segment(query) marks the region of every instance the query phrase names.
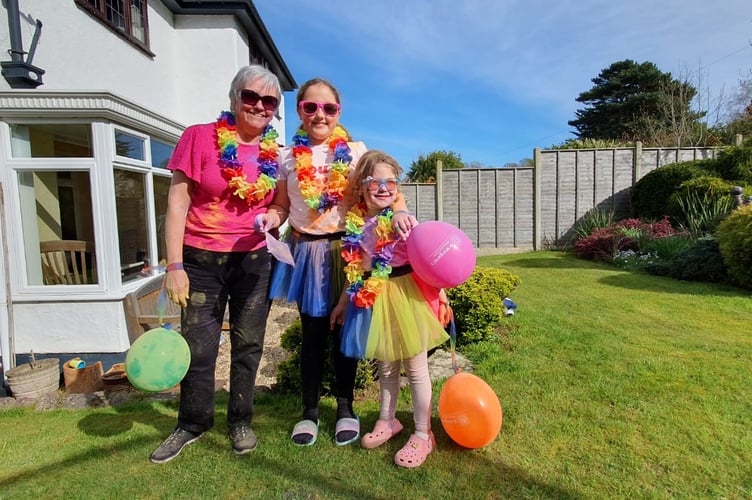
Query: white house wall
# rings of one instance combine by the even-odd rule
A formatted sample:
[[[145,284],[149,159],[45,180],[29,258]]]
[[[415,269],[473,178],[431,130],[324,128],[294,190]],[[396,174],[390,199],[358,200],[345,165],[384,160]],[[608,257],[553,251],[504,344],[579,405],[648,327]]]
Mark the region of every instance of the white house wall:
[[[23,49],[29,50],[34,31],[34,20],[41,20],[43,26],[32,64],[45,70],[39,90],[106,90],[185,125],[211,121],[229,105],[228,92],[230,82],[238,68],[249,63],[248,42],[233,16],[175,16],[160,2],[148,1],[149,45],[155,56],[151,57],[118,36],[70,0],[24,0],[19,3]],[[0,47],[10,47],[6,8],[0,8]],[[9,90],[8,82],[0,78],[0,90]],[[0,59],[10,59],[3,54]]]
[[[127,328],[124,317],[122,301],[102,302],[60,302],[16,303],[13,309],[14,321],[16,334],[14,340],[16,353],[80,353],[125,352],[129,347]],[[61,318],[65,319],[61,329]],[[70,325],[75,325],[73,330]]]
[[[110,147],[110,135],[102,135],[110,119],[138,131],[142,123],[173,140],[186,125],[213,121],[220,111],[229,108],[228,87],[237,69],[250,63],[248,36],[233,15],[175,15],[159,1],[148,0],[148,27],[151,56],[123,39],[71,0],[20,0],[19,5],[23,50],[30,51],[36,20],[43,22],[40,38],[31,64],[44,70],[41,87],[27,92],[40,94],[58,91],[62,93],[91,92],[92,97],[45,97],[53,108],[56,98],[64,109],[78,109],[69,100],[82,99],[80,109],[105,109],[109,114],[95,126],[98,152]],[[14,242],[19,240],[21,231],[14,203],[8,203],[14,208],[6,234],[0,235],[9,245],[9,262],[16,264],[7,277],[0,267],[0,282],[14,284],[13,301],[0,291],[0,351],[4,360],[12,353],[122,353],[129,348],[122,298],[140,285],[136,282],[121,283],[109,266],[100,267],[100,283],[90,289],[77,288],[73,294],[62,292],[55,298],[46,289],[39,293],[23,289],[22,272],[17,272],[24,253]],[[115,213],[114,202],[108,194],[112,184],[112,158],[99,156],[92,183],[98,183],[95,215],[98,232],[98,252],[108,255],[116,251],[117,237],[112,223]],[[0,5],[0,60],[11,60],[6,51],[10,47],[7,4]],[[9,131],[6,122],[0,122],[0,161],[7,157]],[[0,78],[0,91],[11,91],[6,98],[12,101],[15,92],[4,78]],[[0,163],[0,182],[12,184],[6,165]],[[284,117],[280,116],[274,121],[281,138],[285,138]]]

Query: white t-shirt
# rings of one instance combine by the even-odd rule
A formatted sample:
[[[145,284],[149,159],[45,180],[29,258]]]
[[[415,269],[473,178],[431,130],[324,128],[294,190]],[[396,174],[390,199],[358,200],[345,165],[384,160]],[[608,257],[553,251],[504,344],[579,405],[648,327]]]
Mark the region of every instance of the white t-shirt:
[[[279,157],[279,180],[286,181],[288,194],[290,201],[290,211],[288,220],[292,227],[300,232],[308,234],[326,234],[344,231],[345,217],[352,204],[352,194],[348,191],[340,204],[321,213],[317,210],[308,207],[302,197],[295,169],[296,161],[292,153],[292,146],[281,149]],[[327,179],[333,156],[329,151],[327,142],[312,147],[312,163],[316,170],[315,176],[323,181]],[[352,159],[350,167],[351,174],[359,158],[368,150],[363,142],[348,142]]]

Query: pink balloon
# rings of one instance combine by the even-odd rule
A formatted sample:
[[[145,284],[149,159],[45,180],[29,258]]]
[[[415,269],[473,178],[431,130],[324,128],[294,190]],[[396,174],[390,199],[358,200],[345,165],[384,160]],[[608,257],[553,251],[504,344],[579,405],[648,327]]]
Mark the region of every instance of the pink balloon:
[[[414,272],[427,283],[437,288],[452,288],[464,283],[472,273],[476,264],[476,254],[472,243],[466,234],[451,224],[440,221],[427,221],[419,224],[413,228],[407,241],[407,251],[409,260]]]

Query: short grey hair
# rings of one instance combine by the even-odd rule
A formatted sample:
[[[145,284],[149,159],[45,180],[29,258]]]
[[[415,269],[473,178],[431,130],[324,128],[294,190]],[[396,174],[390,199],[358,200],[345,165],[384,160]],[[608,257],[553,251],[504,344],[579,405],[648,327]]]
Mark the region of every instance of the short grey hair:
[[[281,101],[282,93],[281,87],[278,79],[276,75],[265,67],[258,65],[249,65],[239,69],[231,83],[229,94],[230,102],[230,109],[234,112],[238,104],[239,96],[239,92],[244,89],[248,82],[262,81],[261,82],[265,88],[273,88],[276,93],[276,97]]]

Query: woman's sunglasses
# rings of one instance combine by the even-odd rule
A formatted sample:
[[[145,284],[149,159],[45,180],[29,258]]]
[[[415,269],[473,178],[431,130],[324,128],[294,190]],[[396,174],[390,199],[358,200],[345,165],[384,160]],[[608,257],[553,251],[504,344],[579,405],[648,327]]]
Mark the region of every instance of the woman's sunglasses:
[[[397,189],[400,181],[396,178],[374,178],[370,176],[362,180],[362,183],[367,186],[370,191],[379,191],[383,185],[387,190],[391,192]]]
[[[252,90],[244,89],[239,92],[239,97],[243,104],[250,106],[255,106],[258,102],[260,100],[265,110],[274,111],[278,108],[279,103],[279,99],[270,95],[266,95],[262,96]]]
[[[340,105],[336,103],[323,103],[311,101],[301,101],[298,106],[302,113],[307,116],[311,116],[315,114],[320,108],[326,116],[336,116],[340,109]]]

